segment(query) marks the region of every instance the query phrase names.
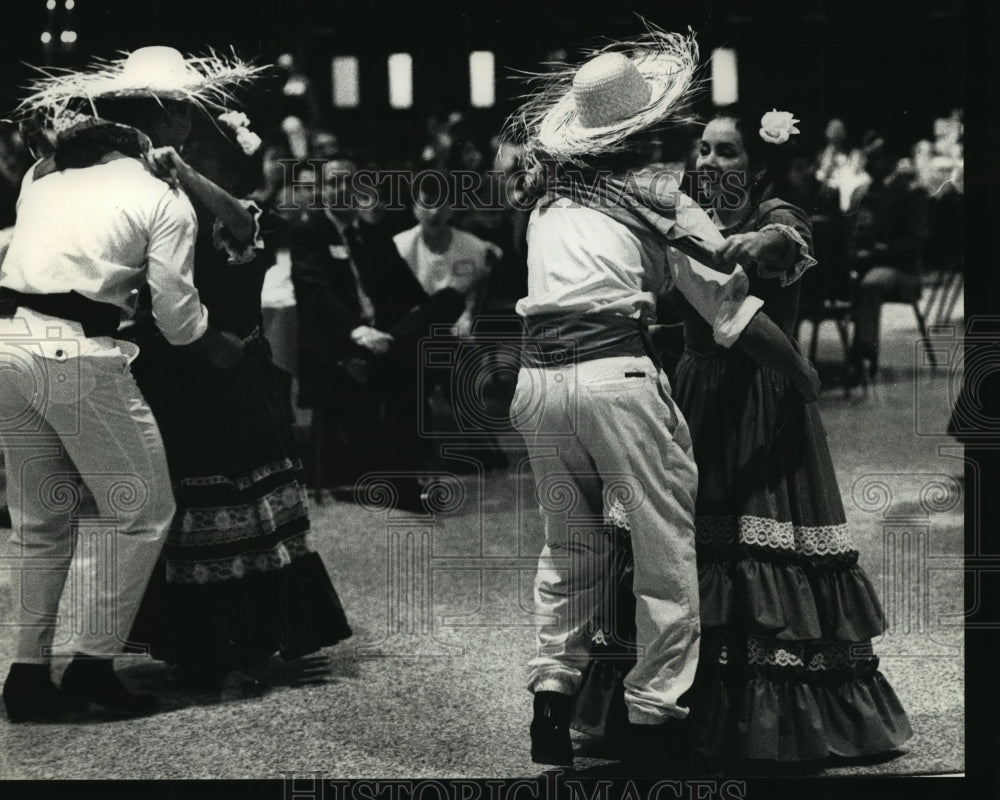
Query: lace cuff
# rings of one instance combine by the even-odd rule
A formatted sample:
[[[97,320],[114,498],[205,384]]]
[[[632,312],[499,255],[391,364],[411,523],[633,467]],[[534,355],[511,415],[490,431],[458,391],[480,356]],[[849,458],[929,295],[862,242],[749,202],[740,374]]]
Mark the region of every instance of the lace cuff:
[[[258,251],[263,250],[265,246],[262,238],[260,220],[263,213],[261,209],[253,200],[239,200],[240,204],[244,206],[251,214],[254,229],[250,243],[244,246],[237,244],[220,219],[216,219],[213,226],[212,236],[214,246],[219,250],[226,252],[228,256],[228,263],[234,265],[249,263],[254,259]]]
[[[778,232],[787,240],[796,246],[796,251],[790,259],[786,257],[780,261],[770,264],[759,262],[757,268],[759,276],[763,278],[779,278],[782,287],[788,286],[798,280],[806,270],[815,265],[817,261],[809,252],[808,245],[797,230],[793,226],[777,223],[772,223],[761,228],[759,232],[764,233],[771,230]]]

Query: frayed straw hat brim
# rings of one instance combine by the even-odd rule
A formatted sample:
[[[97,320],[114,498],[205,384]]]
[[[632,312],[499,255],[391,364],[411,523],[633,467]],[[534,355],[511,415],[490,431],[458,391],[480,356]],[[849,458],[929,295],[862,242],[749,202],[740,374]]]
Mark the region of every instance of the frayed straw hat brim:
[[[110,98],[142,97],[189,102],[197,106],[220,109],[233,100],[232,89],[256,79],[266,67],[252,65],[235,57],[212,53],[207,56],[185,58],[183,72],[131,74],[124,68],[127,59],[97,60],[84,70],[39,71],[44,75],[28,84],[29,95],[18,105],[18,113],[25,116],[41,113],[54,123],[62,115],[95,114],[94,101]]]
[[[577,162],[583,157],[617,152],[623,148],[631,136],[646,130],[684,119],[696,88],[695,76],[698,60],[698,49],[693,37],[650,28],[649,34],[633,41],[616,43],[590,53],[591,58],[606,52],[622,52],[630,58],[651,89],[650,100],[641,110],[625,119],[601,127],[588,127],[581,124],[572,88],[576,67],[564,68],[547,75],[535,76],[542,85],[508,123],[508,132],[511,138],[555,161]]]

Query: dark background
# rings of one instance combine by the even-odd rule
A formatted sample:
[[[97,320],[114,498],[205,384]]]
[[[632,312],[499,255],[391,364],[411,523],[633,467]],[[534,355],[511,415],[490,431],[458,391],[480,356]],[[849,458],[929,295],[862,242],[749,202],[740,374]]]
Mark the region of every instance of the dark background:
[[[932,138],[932,120],[964,105],[964,4],[956,0],[680,0],[622,3],[584,1],[376,2],[317,2],[313,0],[171,0],[78,0],[72,13],[58,0],[56,11],[46,11],[45,0],[20,0],[0,32],[0,114],[11,110],[30,71],[22,62],[72,66],[147,44],[170,44],[186,52],[234,46],[242,56],[268,62],[287,50],[300,59],[314,83],[324,123],[344,137],[375,144],[382,150],[422,143],[427,114],[468,109],[473,124],[485,135],[496,131],[524,88],[516,70],[535,70],[555,50],[564,48],[571,62],[579,59],[578,46],[638,33],[642,28],[638,13],[667,30],[695,29],[705,64],[714,46],[731,46],[738,54],[741,99],[796,112],[805,141],[819,143],[826,120],[835,115],[846,120],[853,145],[868,128],[878,128],[906,149],[919,138]],[[493,49],[497,65],[497,107],[489,110],[469,109],[467,57],[471,49]],[[361,108],[335,111],[330,100],[330,57],[339,54],[360,57]],[[388,108],[386,55],[406,51],[414,57],[414,107],[408,111]],[[44,49],[38,36],[48,26],[57,34],[71,25],[79,39],[68,52],[57,43]],[[283,100],[276,93],[260,106],[277,117]]]

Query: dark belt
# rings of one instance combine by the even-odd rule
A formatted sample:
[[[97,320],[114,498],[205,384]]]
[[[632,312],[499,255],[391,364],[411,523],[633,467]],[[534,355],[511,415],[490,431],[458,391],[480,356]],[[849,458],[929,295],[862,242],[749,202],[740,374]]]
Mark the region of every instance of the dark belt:
[[[603,358],[626,356],[648,356],[658,366],[658,362],[646,325],[642,320],[600,312],[574,315],[552,314],[531,315],[525,319],[525,330],[522,342],[522,364],[527,367],[540,368],[561,366]]]
[[[19,307],[27,308],[43,314],[79,323],[87,337],[114,336],[118,330],[121,320],[121,310],[117,306],[92,300],[74,291],[54,294],[31,294],[19,292],[8,288],[0,287],[0,318],[12,318]]]

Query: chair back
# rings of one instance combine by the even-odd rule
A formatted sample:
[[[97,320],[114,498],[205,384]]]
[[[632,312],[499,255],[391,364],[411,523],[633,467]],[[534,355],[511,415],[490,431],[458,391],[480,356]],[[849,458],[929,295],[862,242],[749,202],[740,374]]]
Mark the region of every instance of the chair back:
[[[959,267],[964,257],[964,196],[956,192],[943,192],[940,197],[931,197],[928,206],[928,219],[929,233],[924,252],[924,265],[931,270],[953,270]]]
[[[818,263],[804,274],[801,280],[800,303],[802,314],[808,316],[811,311],[821,309],[831,303],[852,301],[852,285],[848,255],[848,233],[845,221],[839,217],[827,215],[816,215],[811,218],[813,253]]]

